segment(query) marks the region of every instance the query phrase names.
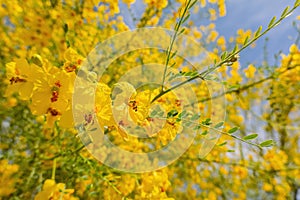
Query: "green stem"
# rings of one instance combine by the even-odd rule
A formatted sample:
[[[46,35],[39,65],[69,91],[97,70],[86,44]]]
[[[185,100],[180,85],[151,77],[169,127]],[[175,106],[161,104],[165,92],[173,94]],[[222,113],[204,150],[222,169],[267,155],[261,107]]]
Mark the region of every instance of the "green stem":
[[[248,144],[259,148],[260,149],[262,149],[262,147],[258,144],[251,142],[247,140],[245,140],[242,138],[236,137],[238,136],[233,135],[221,130],[217,129],[216,128],[205,125],[204,125],[200,123],[199,125],[210,129],[220,133],[224,135],[226,135],[240,141]]]
[[[167,57],[165,65],[163,74],[163,78],[161,86],[161,92],[164,92],[164,85],[166,76],[166,72],[168,67],[169,61],[170,63],[172,49],[177,36],[178,36],[179,32],[178,33],[179,29],[183,23],[183,21],[187,12],[191,7],[190,6],[191,0],[188,0],[186,3],[184,10],[180,18],[178,23],[176,23],[175,28],[175,32],[171,40],[171,42],[170,46],[167,50]]]
[[[54,180],[55,180],[56,166],[56,158],[53,160],[52,173],[51,179]]]
[[[245,140],[242,138],[240,138],[234,135],[230,134],[227,132],[217,129],[213,127],[210,127],[210,126],[199,123],[194,122],[189,120],[183,119],[181,119],[179,120],[189,122],[196,125],[200,125],[201,126],[215,131],[220,133],[224,135],[226,135],[240,141],[248,144],[259,148],[260,149],[262,149],[262,147],[258,144],[251,142],[247,140]],[[165,120],[168,118],[164,117],[159,117],[159,119],[165,119]]]
[[[183,159],[195,161],[199,161],[209,163],[214,163],[223,165],[236,166],[244,167],[248,169],[248,170],[252,170],[259,171],[265,173],[272,173],[272,172],[276,173],[284,171],[289,171],[300,170],[300,167],[296,166],[293,166],[281,169],[276,169],[278,170],[272,169],[273,170],[260,169],[256,166],[252,166],[239,163],[230,162],[226,162],[215,160],[209,160],[201,158],[192,158],[184,156]]]
[[[69,153],[62,152],[58,154],[55,155],[55,156],[48,158],[41,158],[44,160],[53,160],[59,157],[66,156],[73,154],[75,154],[82,150],[84,147],[85,149],[85,145],[81,146],[75,150]]]
[[[192,77],[188,79],[187,80],[180,83],[166,90],[161,92],[156,96],[155,96],[151,102],[152,103],[159,98],[165,94],[183,85],[184,85],[189,82],[195,79],[199,78],[203,80],[205,79],[199,75]]]
[[[266,81],[274,79],[274,77],[279,76],[284,74],[290,70],[295,68],[299,66],[300,65],[295,65],[291,67],[290,67],[283,71],[278,73],[276,72],[267,77],[266,77],[262,79],[249,84],[244,85],[239,87],[235,89],[229,90],[220,94],[216,95],[212,97],[204,98],[206,99],[202,99],[197,103],[201,102],[204,102],[221,97],[227,94],[236,93],[238,93],[246,90],[262,83],[266,82]],[[192,104],[194,104],[193,102]]]
[[[122,194],[120,190],[116,188],[116,186],[109,181],[109,180],[104,177],[103,176],[103,180],[109,184],[118,194],[122,195]]]

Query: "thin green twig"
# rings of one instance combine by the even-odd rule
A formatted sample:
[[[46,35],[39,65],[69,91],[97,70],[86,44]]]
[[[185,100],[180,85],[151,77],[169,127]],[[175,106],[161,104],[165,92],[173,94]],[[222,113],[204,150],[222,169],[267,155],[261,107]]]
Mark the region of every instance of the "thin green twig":
[[[258,144],[248,141],[250,140],[245,140],[242,138],[240,138],[234,135],[224,131],[218,129],[201,123],[199,123],[189,120],[182,118],[179,120],[191,123],[196,125],[197,126],[201,126],[215,131],[222,134],[233,138],[240,141],[248,144],[259,148],[260,149],[262,149],[262,147]],[[167,119],[167,117],[157,117],[160,119]],[[177,119],[179,118],[175,118],[173,119]]]
[[[55,159],[59,157],[66,156],[73,154],[75,154],[82,150],[82,149],[86,147],[87,146],[83,145],[81,146],[75,150],[70,152],[63,152],[59,153],[52,157],[48,158],[42,158],[42,160],[51,160]]]
[[[204,98],[206,99],[202,99],[197,103],[201,102],[204,102],[221,97],[227,94],[235,93],[239,93],[255,86],[263,83],[270,80],[274,79],[276,77],[284,74],[290,70],[295,68],[298,67],[299,67],[299,65],[295,65],[293,66],[288,68],[281,72],[276,72],[267,77],[264,78],[257,81],[253,82],[252,83],[241,86],[235,89],[229,90],[220,94],[216,95],[212,97]]]
[[[247,165],[241,163],[227,162],[215,160],[211,160],[200,158],[192,158],[185,156],[181,157],[184,159],[195,161],[199,161],[209,163],[214,163],[224,165],[234,166],[238,166],[243,167],[249,169],[247,170],[260,171],[266,173],[278,173],[284,171],[289,171],[300,170],[300,167],[298,166],[290,166],[285,168],[279,169],[273,169],[269,170],[265,169],[261,169],[258,167]],[[259,164],[258,162],[257,164]]]
[[[166,75],[167,70],[169,63],[171,59],[171,54],[174,44],[175,41],[177,37],[181,32],[179,32],[179,30],[181,26],[184,22],[186,17],[186,15],[188,11],[191,7],[190,4],[191,4],[191,0],[187,0],[183,11],[178,22],[176,23],[175,28],[175,32],[172,38],[171,37],[171,42],[169,48],[167,50],[167,57],[165,65],[163,74],[163,78],[161,86],[161,92],[164,92],[164,86]]]

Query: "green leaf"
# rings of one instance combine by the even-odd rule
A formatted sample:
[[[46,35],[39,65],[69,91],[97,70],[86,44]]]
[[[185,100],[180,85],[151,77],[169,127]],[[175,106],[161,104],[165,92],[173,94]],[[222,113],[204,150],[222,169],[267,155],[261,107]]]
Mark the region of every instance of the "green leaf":
[[[183,19],[182,24],[186,22],[190,16],[190,14],[189,14]]]
[[[239,85],[231,85],[227,88],[229,88],[229,90],[234,90],[239,88],[241,86]]]
[[[221,58],[223,61],[226,57],[228,53],[227,51],[226,51],[221,54]]]
[[[249,135],[248,135],[244,137],[243,136],[243,140],[250,140],[254,139],[258,137],[258,134],[251,134]]]
[[[262,26],[259,26],[259,27],[255,33],[255,37],[257,37],[260,33],[262,30]]]
[[[268,28],[270,28],[274,23],[276,19],[275,15],[271,20],[268,25]]]
[[[66,34],[68,31],[68,24],[65,23],[63,26],[64,33]]]
[[[224,122],[223,121],[218,123],[213,127],[217,129],[218,128],[222,127],[224,124]]]
[[[178,113],[178,111],[176,110],[172,110],[168,112],[167,117],[175,117]]]
[[[182,28],[178,35],[182,34],[185,30],[185,28]]]
[[[300,4],[300,0],[296,0],[296,2],[294,4],[294,8],[298,7]]]
[[[183,126],[184,127],[190,127],[192,123],[190,121],[186,121],[182,124]]]
[[[196,71],[194,71],[191,75],[191,77],[198,76],[198,72]]]
[[[70,46],[70,41],[68,40],[66,40],[66,44],[68,49],[71,45]]]
[[[177,63],[175,62],[169,67],[171,68]]]
[[[234,54],[238,49],[238,45],[236,44],[234,48],[235,49],[233,49],[231,54]],[[232,56],[227,56],[228,58]]]
[[[168,73],[169,78],[168,81],[170,81],[174,79],[175,77],[175,75],[172,71],[169,75]]]
[[[164,111],[159,111],[157,115],[157,117],[163,117],[164,115]]]
[[[269,147],[274,145],[274,144],[273,140],[267,140],[259,144],[260,147]]]
[[[235,152],[235,150],[227,150],[227,152]]]
[[[194,6],[197,1],[198,0],[194,0],[196,1],[193,1],[191,5],[189,5],[188,9],[190,9]]]
[[[177,76],[185,76],[186,72],[184,72],[180,71],[178,75],[177,73]]]
[[[193,130],[198,130],[202,128],[200,127],[202,126],[198,125],[194,127]]]
[[[187,112],[188,111],[184,110],[180,113],[179,112],[178,118],[182,119],[183,118],[187,116]]]
[[[185,76],[190,76],[195,72],[190,71],[186,73],[185,72]]]
[[[93,184],[89,184],[86,186],[86,190],[91,190],[89,189],[93,188]]]
[[[154,117],[158,112],[157,110],[153,110],[150,114],[150,117]]]
[[[239,130],[239,127],[235,127],[231,128],[228,132],[230,134],[232,134],[238,130]]]
[[[201,135],[207,135],[208,133],[208,131],[206,130],[202,132]]]
[[[58,0],[50,0],[50,2],[53,9],[58,3]]]
[[[195,121],[193,120],[198,120],[200,117],[201,116],[200,113],[198,114],[194,114],[191,118],[190,120]]]
[[[288,12],[290,7],[288,5],[283,12],[282,11],[281,17],[285,17]]]
[[[177,53],[177,49],[175,52],[174,51],[170,57],[171,60]]]
[[[249,37],[247,36],[244,41],[243,44],[244,45],[246,45],[248,41]]]
[[[205,119],[207,120],[202,121],[202,124],[205,125],[211,125],[212,123],[210,118]]]
[[[219,146],[223,146],[227,144],[227,141],[224,142],[220,144],[217,145]]]

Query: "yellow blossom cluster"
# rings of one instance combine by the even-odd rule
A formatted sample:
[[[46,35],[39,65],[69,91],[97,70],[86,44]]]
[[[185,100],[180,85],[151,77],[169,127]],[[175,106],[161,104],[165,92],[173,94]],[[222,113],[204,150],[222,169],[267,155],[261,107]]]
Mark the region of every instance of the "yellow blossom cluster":
[[[17,179],[14,179],[13,176],[18,172],[19,168],[19,166],[15,164],[9,164],[8,160],[5,160],[3,159],[1,160],[0,161],[0,199],[5,196],[8,196],[16,190],[15,188],[15,184],[17,184]]]
[[[226,0],[202,0],[198,1],[172,0],[102,0],[98,2],[90,0],[43,0],[4,0],[0,6],[0,48],[0,92],[3,97],[0,101],[0,121],[1,127],[0,150],[0,199],[96,199],[119,200],[130,199],[168,200],[181,199],[203,199],[207,200],[228,199],[295,199],[295,191],[299,191],[300,176],[299,129],[300,50],[296,44],[292,44],[287,55],[281,55],[279,67],[251,63],[246,65],[235,56],[232,61],[215,66],[222,61],[221,54],[236,45],[242,47],[246,39],[251,40],[254,34],[251,30],[238,29],[235,36],[229,39],[218,32],[216,20],[226,15]],[[188,16],[180,26],[176,37],[188,36],[205,46],[205,50],[184,41],[185,45],[184,54],[195,58],[194,66],[174,49],[178,47],[176,41],[172,50],[149,48],[129,51],[112,60],[100,78],[95,71],[85,71],[84,65],[89,62],[88,55],[96,46],[119,33],[129,31],[132,24],[138,28],[158,26],[170,29],[178,28],[181,15]],[[164,165],[163,158],[150,158],[134,159],[119,152],[119,150],[137,155],[151,153],[168,148],[174,141],[178,141],[170,150],[174,154],[183,149],[184,154],[166,167],[135,174],[112,168],[117,165],[131,170],[138,166],[150,167]],[[143,85],[138,88],[128,82],[136,79],[142,83],[153,74],[146,72],[125,82],[124,77],[138,65],[143,69],[153,63],[159,67],[166,67],[166,76],[161,73],[154,74],[162,84]],[[169,89],[190,78],[189,87],[195,95],[196,101],[184,96],[189,92],[183,85],[164,94]],[[276,147],[262,148],[260,142],[264,138],[276,139]],[[110,46],[118,48],[119,43],[130,49],[135,45],[133,38],[127,45],[121,40]],[[154,34],[149,36],[152,41],[162,43],[167,38]],[[215,75],[192,77],[211,69],[217,67]],[[188,141],[186,125],[196,134],[192,141]],[[208,154],[202,155],[201,151],[208,143],[211,148]],[[193,26],[201,19],[209,20],[208,24]],[[196,4],[184,13],[187,1]],[[94,103],[72,104],[79,101],[90,100]],[[220,103],[219,99],[224,100],[224,105]],[[75,89],[78,96],[73,97]],[[135,12],[136,7],[143,8]],[[105,59],[96,64],[103,64]],[[195,114],[192,109],[200,111]],[[109,144],[102,143],[109,140]]]
[[[35,200],[54,199],[72,200],[76,200],[79,199],[73,196],[72,197],[72,193],[74,192],[74,189],[67,189],[65,188],[65,184],[61,183],[55,183],[55,181],[51,179],[46,179],[43,185],[42,191],[38,193],[35,197]]]

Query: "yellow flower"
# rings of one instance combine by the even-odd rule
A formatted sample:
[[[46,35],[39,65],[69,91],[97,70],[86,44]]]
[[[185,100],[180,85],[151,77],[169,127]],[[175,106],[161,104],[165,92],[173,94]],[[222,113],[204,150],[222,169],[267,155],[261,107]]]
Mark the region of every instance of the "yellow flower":
[[[11,165],[9,164],[7,160],[0,160],[0,200],[1,198],[1,197],[10,195],[11,194],[15,191],[14,186],[17,179],[15,179],[11,176],[14,174],[19,170],[19,166],[15,164]]]
[[[248,39],[250,39],[252,35],[252,31],[250,30],[244,31],[243,29],[239,29],[237,32],[236,42],[239,44],[243,44],[246,38],[248,37]]]
[[[11,62],[7,64],[6,65],[6,74],[7,78],[9,81],[9,86],[8,84],[5,94],[6,98],[10,96],[14,93],[18,93],[19,94],[21,99],[23,100],[27,100],[31,97],[34,86],[34,81],[41,75],[42,71],[39,67],[33,64],[29,65],[25,59],[20,59],[15,62]]]
[[[218,36],[218,32],[214,30],[212,30],[210,34],[207,38],[207,41],[210,42],[214,42]]]
[[[114,125],[114,121],[112,113],[111,105],[112,105],[110,96],[111,92],[111,90],[107,85],[102,83],[98,83],[96,92],[95,103],[95,109],[97,117],[99,123],[102,128],[105,126],[110,126]]]
[[[255,65],[250,64],[247,69],[244,70],[245,74],[246,77],[249,78],[253,78],[255,74],[256,70],[257,69],[253,66]]]
[[[131,109],[129,109],[129,113],[133,121],[139,124],[143,124],[145,122],[146,118],[149,114],[150,103],[151,97],[151,92],[148,90],[136,94],[133,98],[130,99],[129,104],[129,105]]]
[[[264,191],[268,192],[272,191],[273,188],[271,184],[267,183],[264,183],[263,188]]]
[[[67,61],[64,64],[63,69],[64,67],[65,71],[70,72],[76,71],[82,63],[84,59],[84,58],[77,53],[74,49],[70,48],[68,48],[64,54],[64,59]]]
[[[167,7],[168,3],[168,1],[166,0],[144,0],[145,2],[146,3],[150,6],[152,6],[158,9],[162,9],[166,7]]]
[[[7,106],[9,107],[13,107],[17,105],[17,103],[18,103],[16,98],[12,97],[11,97],[7,99]]]
[[[158,170],[160,171],[155,171],[150,173],[146,173],[142,174],[142,179],[141,190],[142,190],[141,194],[141,198],[138,199],[171,199],[173,198],[168,198],[166,192],[169,187],[171,184],[169,180],[168,179],[168,175],[166,171],[164,170]]]
[[[291,54],[294,54],[298,52],[299,50],[297,46],[297,45],[294,44],[290,46],[289,50]]]
[[[210,20],[213,21],[217,19],[216,12],[214,9],[210,8],[209,10],[210,16]]]
[[[50,179],[47,179],[44,183],[42,190],[42,191],[37,194],[34,199],[37,200],[54,199],[54,200],[58,199],[65,200],[74,200],[78,198],[76,198],[70,195],[74,192],[74,189],[65,189],[65,184],[61,183],[56,184],[54,180]]]
[[[70,106],[71,102],[72,94],[72,85],[74,81],[75,77],[75,73],[68,73],[55,67],[46,69],[50,72],[48,73],[44,73],[44,75],[40,77],[38,82],[33,92],[32,98],[32,102],[30,106],[32,113],[36,115],[40,115],[47,114],[47,124],[50,128],[55,121],[61,117]],[[65,121],[61,124],[70,127],[72,123],[68,125],[66,124],[69,122]],[[68,118],[71,116],[69,111],[67,114]]]
[[[226,9],[225,0],[219,0],[218,2],[219,12],[219,16],[222,17],[226,15]]]
[[[202,37],[202,33],[196,29],[194,29],[193,32],[193,36],[197,39],[203,38]]]
[[[264,161],[267,163],[264,163],[264,166],[269,170],[273,169],[275,170],[284,169],[288,159],[287,156],[285,152],[280,150],[278,151],[277,151],[274,149],[268,151],[267,152],[264,156]]]
[[[208,0],[209,3],[214,4],[218,2],[218,0]]]
[[[226,41],[224,36],[222,36],[218,38],[217,43],[218,46],[221,47],[221,50],[224,51],[226,50]]]
[[[221,174],[226,175],[228,174],[228,172],[226,168],[222,166],[221,166],[219,170]]]
[[[234,175],[235,173],[238,177],[239,176],[240,179],[245,179],[247,177],[248,173],[247,169],[243,167],[237,166],[236,165],[233,169]]]
[[[130,3],[131,4],[135,3],[135,0],[122,0],[123,2],[127,4],[128,7],[130,7]]]

